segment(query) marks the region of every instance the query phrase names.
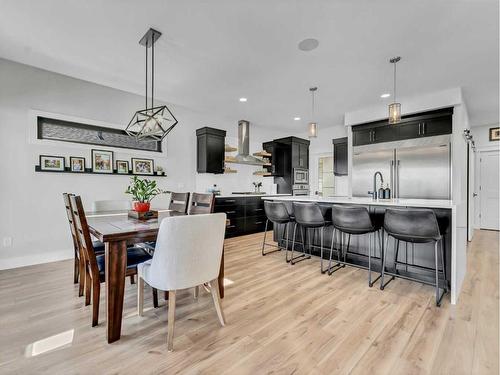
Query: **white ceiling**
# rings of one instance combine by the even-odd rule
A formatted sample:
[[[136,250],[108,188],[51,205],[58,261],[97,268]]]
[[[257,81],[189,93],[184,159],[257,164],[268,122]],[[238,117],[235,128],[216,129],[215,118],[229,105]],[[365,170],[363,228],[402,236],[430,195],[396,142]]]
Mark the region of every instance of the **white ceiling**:
[[[164,33],[156,46],[156,95],[163,100],[231,120],[246,118],[256,125],[297,131],[304,129],[310,114],[310,86],[317,86],[317,119],[322,126],[342,124],[344,112],[378,104],[384,107],[391,99],[381,99],[380,94],[392,91],[392,68],[388,62],[389,57],[401,54],[402,60],[398,65],[398,96],[407,97],[455,87],[462,87],[472,125],[499,123],[499,0],[444,1],[440,0],[384,0],[350,1],[288,0],[138,1],[0,0],[0,56],[8,59],[113,87],[142,94],[144,90],[144,48],[137,43],[150,26]],[[297,42],[310,37],[319,39],[319,47],[311,52],[298,51]],[[239,103],[238,97],[248,97],[248,103]],[[302,116],[302,122],[293,121],[293,116]]]

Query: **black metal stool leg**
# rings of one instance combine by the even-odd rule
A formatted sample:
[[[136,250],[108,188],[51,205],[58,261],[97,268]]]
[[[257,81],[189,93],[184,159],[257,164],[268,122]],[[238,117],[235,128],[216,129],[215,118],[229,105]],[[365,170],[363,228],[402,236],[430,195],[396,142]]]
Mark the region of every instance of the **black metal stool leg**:
[[[395,240],[395,249],[394,266],[394,270],[397,275],[399,272],[397,268],[398,254],[399,256],[400,241],[396,239]]]
[[[278,239],[278,245],[270,244],[268,244],[265,242],[266,238],[269,219],[266,219],[265,229],[264,233],[264,237],[262,247],[262,255],[264,256],[271,253],[277,252],[282,250],[279,244],[279,238]],[[276,247],[276,249],[271,251],[265,252],[265,246],[269,246]],[[279,233],[278,232],[278,237],[279,237]]]
[[[447,292],[449,291],[447,277],[445,262],[444,254],[444,250],[445,242],[444,237],[443,237],[440,242],[441,242],[440,250],[441,256],[441,260],[443,277],[445,286],[446,293]]]
[[[444,289],[443,292],[440,296],[439,279],[439,275],[438,254],[438,241],[435,241],[434,248],[435,268],[435,283],[436,297],[436,306],[440,308],[441,302],[441,300],[445,293]]]
[[[265,246],[266,242],[265,243],[266,239],[267,230],[268,222],[270,220],[266,219],[264,235],[262,246],[261,252],[263,256],[266,255],[264,251]]]
[[[292,256],[289,260],[289,264],[293,265],[303,260],[312,258],[310,254],[306,254],[307,233],[304,228],[299,228],[300,232],[301,232],[302,244],[302,254],[295,257],[293,256],[295,241],[295,233],[296,231],[297,223],[295,223],[294,230],[292,249]]]
[[[380,289],[384,291],[385,286],[395,279],[393,275],[385,284],[384,282],[384,278],[386,266],[386,262],[388,246],[389,242],[389,236],[387,233],[387,237],[385,246],[382,250],[382,266],[381,275],[380,280],[381,278]]]
[[[377,242],[377,236],[379,241],[379,250],[381,254],[383,251],[383,241],[381,237],[381,232],[377,230],[377,233],[372,233],[373,239],[373,246],[372,251],[373,249],[373,255],[375,255],[376,244]],[[371,252],[369,249],[369,287],[372,287],[375,282],[379,279],[380,279],[382,275],[380,272],[379,274],[373,281],[371,278]]]

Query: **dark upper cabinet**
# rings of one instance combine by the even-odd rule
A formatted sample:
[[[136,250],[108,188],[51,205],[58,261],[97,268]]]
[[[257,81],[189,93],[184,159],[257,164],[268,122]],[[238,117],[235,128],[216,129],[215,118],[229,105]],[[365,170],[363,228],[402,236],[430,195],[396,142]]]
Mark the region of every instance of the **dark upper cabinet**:
[[[398,133],[397,129],[395,132],[393,125],[387,125],[383,126],[377,127],[373,129],[372,142],[373,143],[387,142],[394,141],[398,139]]]
[[[418,122],[410,122],[398,126],[399,134],[399,139],[410,139],[420,137],[420,132],[421,124]]]
[[[353,127],[353,145],[363,145],[372,143],[372,136],[373,130],[371,129],[365,129],[355,130]]]
[[[452,123],[451,118],[441,117],[432,119],[428,120],[422,120],[421,130],[422,132],[422,136],[431,136],[445,134],[452,134]]]
[[[214,173],[219,174],[224,172],[225,142],[226,131],[209,127],[205,127],[196,130],[197,140],[197,173]]]
[[[343,176],[348,175],[348,141],[347,136],[343,138],[333,139],[333,146],[334,164],[333,169],[334,167],[334,176]]]
[[[441,110],[431,111],[414,115],[403,116],[402,120],[399,124],[393,125],[388,125],[386,120],[353,126],[353,146],[357,146],[376,143],[386,142],[447,134],[451,134],[452,130],[452,121],[453,107]]]
[[[309,165],[309,145],[303,144],[304,143],[299,143],[299,167],[308,169]]]
[[[271,173],[272,176],[279,177],[283,176],[283,150],[279,144],[273,141],[263,143],[263,149],[272,155],[270,158],[271,166],[264,167]]]
[[[300,147],[299,143],[292,143],[291,146],[291,155],[292,167],[294,168],[301,167],[300,160]]]

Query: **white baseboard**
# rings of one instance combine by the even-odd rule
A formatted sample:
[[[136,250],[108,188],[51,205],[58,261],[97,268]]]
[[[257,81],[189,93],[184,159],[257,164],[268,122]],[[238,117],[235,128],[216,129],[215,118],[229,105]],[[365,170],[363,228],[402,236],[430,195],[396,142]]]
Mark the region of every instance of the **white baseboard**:
[[[51,252],[45,252],[41,254],[31,254],[24,256],[15,257],[11,257],[6,259],[0,259],[0,270],[12,269],[21,267],[34,265],[47,263],[64,260],[71,259],[73,258],[73,250],[64,249],[60,250]]]

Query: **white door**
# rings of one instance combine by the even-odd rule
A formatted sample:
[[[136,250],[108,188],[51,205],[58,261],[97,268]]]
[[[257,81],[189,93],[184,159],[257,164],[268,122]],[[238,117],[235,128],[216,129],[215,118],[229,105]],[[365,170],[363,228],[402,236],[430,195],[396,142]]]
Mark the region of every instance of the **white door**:
[[[481,209],[480,216],[480,225],[482,229],[487,229],[500,230],[500,221],[499,217],[500,213],[499,180],[499,151],[494,151],[481,153],[480,160],[480,205]]]

